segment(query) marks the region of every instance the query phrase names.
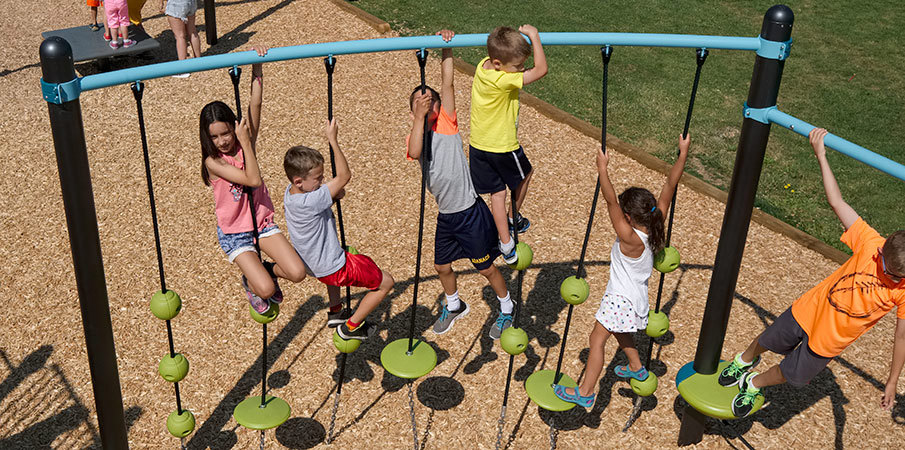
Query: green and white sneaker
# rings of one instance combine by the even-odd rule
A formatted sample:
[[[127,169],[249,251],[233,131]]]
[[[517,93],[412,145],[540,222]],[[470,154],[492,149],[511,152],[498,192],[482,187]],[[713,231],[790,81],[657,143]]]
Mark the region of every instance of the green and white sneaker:
[[[438,317],[433,326],[433,332],[438,335],[443,334],[449,331],[456,320],[467,315],[470,309],[466,302],[460,300],[461,305],[457,311],[449,311],[446,305],[444,304]]]
[[[759,373],[755,372],[746,372],[741,378],[739,382],[739,392],[734,398],[731,407],[733,414],[738,418],[745,417],[750,414],[757,398],[762,393],[761,389],[753,387],[751,380]]]
[[[721,371],[717,382],[722,386],[729,387],[736,385],[741,380],[742,376],[759,363],[762,357],[758,356],[751,363],[745,364],[741,358],[741,353],[738,353],[731,363],[722,371]]]
[[[513,317],[511,314],[507,314],[500,312],[494,324],[491,328],[489,332],[489,337],[494,340],[500,339],[502,332],[507,328],[511,327],[513,322]]]

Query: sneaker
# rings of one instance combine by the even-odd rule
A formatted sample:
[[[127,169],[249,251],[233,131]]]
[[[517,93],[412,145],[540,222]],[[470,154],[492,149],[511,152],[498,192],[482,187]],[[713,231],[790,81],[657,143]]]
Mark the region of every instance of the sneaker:
[[[739,392],[734,398],[731,407],[733,414],[738,418],[744,417],[751,413],[756,399],[762,392],[760,388],[755,388],[751,385],[751,381],[757,374],[757,372],[747,372],[739,379]]]
[[[344,322],[336,328],[338,335],[342,338],[347,340],[350,339],[366,340],[375,334],[376,330],[376,326],[368,323],[362,323],[359,327],[354,330],[349,330],[347,322]]]
[[[283,299],[283,293],[278,283],[277,277],[273,269],[276,263],[268,261],[263,261],[262,263],[265,268],[272,279],[274,284],[274,293],[269,300],[270,301],[278,304],[282,303]]]
[[[646,368],[642,366],[639,370],[635,371],[631,371],[627,365],[618,365],[613,369],[616,375],[621,378],[633,378],[639,381],[644,381],[648,378],[649,374]]]
[[[244,274],[241,278],[242,285],[246,292],[249,302],[255,311],[259,314],[264,314],[270,310],[270,303],[252,292],[248,286],[247,279]]]
[[[742,376],[760,362],[760,356],[756,357],[750,364],[744,364],[741,360],[741,354],[738,354],[727,367],[722,370],[719,375],[718,382],[721,386],[728,387],[734,386],[741,380]]]
[[[433,325],[433,332],[438,335],[443,334],[449,331],[456,320],[467,315],[470,310],[468,304],[460,300],[461,305],[457,311],[452,311],[448,310],[446,305],[443,305],[439,316]]]
[[[491,328],[489,332],[489,337],[494,340],[500,339],[502,332],[506,329],[512,326],[513,320],[512,314],[507,314],[500,312],[494,324]]]
[[[351,309],[343,308],[336,312],[330,312],[328,309],[328,317],[327,326],[331,328],[335,328],[344,323],[350,318],[352,314]]]
[[[109,45],[111,49],[118,49],[120,45],[119,42],[111,39],[108,44]]]
[[[123,40],[122,47],[124,48],[128,48],[134,45],[135,45],[136,42],[134,40],[126,38],[126,39]]]
[[[508,253],[503,250],[503,246],[502,242],[499,242],[499,248],[503,257],[505,264],[515,264],[518,260],[518,258],[514,244],[512,248]],[[510,237],[512,240],[511,236]]]
[[[520,214],[517,214],[517,218],[513,220],[511,217],[509,220],[509,229],[513,230],[517,229],[519,234],[525,233],[529,229],[531,224],[529,220]]]
[[[104,39],[106,42],[110,42],[112,39],[111,35],[107,32],[106,31],[104,35]]]

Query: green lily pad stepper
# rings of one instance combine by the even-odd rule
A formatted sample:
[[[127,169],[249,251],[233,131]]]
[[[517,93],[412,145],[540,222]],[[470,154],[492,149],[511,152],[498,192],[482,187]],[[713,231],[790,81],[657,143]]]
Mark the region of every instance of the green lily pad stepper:
[[[715,373],[708,375],[695,372],[692,362],[687,363],[677,372],[676,379],[677,388],[680,394],[694,409],[707,416],[718,419],[739,419],[732,413],[732,403],[739,390],[738,385],[727,387],[720,386],[718,380],[720,372],[731,363],[721,360]],[[759,410],[765,403],[764,395],[758,395],[753,403],[750,415]]]

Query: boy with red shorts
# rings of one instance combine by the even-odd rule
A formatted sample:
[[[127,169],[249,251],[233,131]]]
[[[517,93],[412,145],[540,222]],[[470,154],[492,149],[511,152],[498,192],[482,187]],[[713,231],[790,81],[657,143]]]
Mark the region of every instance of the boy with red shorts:
[[[316,150],[302,146],[291,147],[284,156],[284,169],[290,182],[284,194],[284,210],[290,237],[294,247],[309,271],[328,287],[330,306],[328,314],[328,326],[337,328],[337,333],[344,339],[364,340],[373,335],[377,328],[371,324],[365,324],[365,319],[380,303],[394,286],[394,280],[390,274],[380,269],[371,258],[360,254],[351,254],[340,247],[336,232],[336,227],[331,207],[334,201],[342,198],[345,194],[344,187],[351,179],[351,173],[345,157],[338,144],[337,137],[338,129],[335,119],[327,124],[326,133],[329,142],[335,152],[336,176],[324,184],[324,157]],[[356,286],[371,289],[361,301],[354,313],[342,308],[339,286]]]
[[[828,201],[845,228],[841,240],[853,250],[853,256],[831,275],[799,298],[720,373],[719,384],[726,386],[740,385],[740,393],[733,399],[732,410],[736,417],[746,417],[752,410],[753,402],[764,387],[788,382],[794,386],[804,386],[849,345],[874,325],[893,308],[898,307],[892,363],[880,405],[887,409],[891,408],[895,399],[897,381],[905,360],[905,256],[905,230],[896,231],[885,239],[873,229],[843,200],[837,183],[826,159],[824,141],[826,130],[816,128],[810,132],[810,141],[818,160]],[[750,371],[760,360],[760,355],[767,350],[786,356],[780,363],[760,374]]]

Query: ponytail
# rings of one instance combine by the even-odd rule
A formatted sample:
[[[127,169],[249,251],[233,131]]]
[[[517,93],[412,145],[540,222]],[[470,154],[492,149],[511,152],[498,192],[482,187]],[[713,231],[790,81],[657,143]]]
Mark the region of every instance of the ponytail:
[[[654,254],[662,250],[665,246],[665,232],[663,211],[657,207],[657,201],[653,194],[646,189],[638,187],[630,187],[621,193],[618,198],[622,211],[629,215],[632,221],[638,225],[646,227],[648,236],[648,244]]]
[[[648,214],[649,220],[647,224],[648,232],[648,243],[653,253],[656,254],[662,250],[665,246],[666,242],[663,212],[655,206],[653,211]]]

